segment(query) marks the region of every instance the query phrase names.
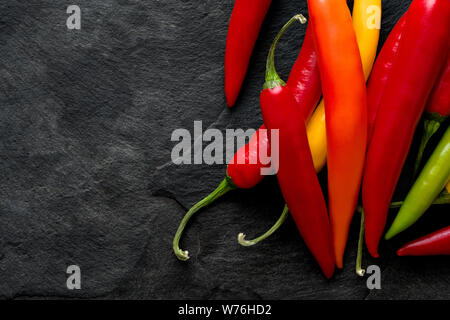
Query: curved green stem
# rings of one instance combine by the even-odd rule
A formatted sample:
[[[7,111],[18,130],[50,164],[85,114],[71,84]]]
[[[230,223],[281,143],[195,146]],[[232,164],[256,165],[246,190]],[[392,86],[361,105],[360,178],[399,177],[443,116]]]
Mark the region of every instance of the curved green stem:
[[[446,119],[438,115],[432,114],[428,118],[424,120],[423,136],[420,144],[417,157],[415,162],[413,174],[414,179],[418,175],[421,162],[422,162],[423,155],[427,145],[432,136],[439,130],[441,123]]]
[[[364,214],[362,211],[361,216],[361,221],[359,237],[358,242],[358,247],[356,263],[356,272],[359,276],[363,277],[365,273],[365,269],[362,268],[362,257],[363,253],[364,235]]]
[[[289,211],[287,205],[285,205],[284,209],[281,215],[275,224],[266,232],[262,235],[252,240],[247,240],[245,239],[246,235],[243,233],[239,233],[238,238],[238,242],[243,246],[252,246],[267,238],[273,234],[282,225],[286,219]]]
[[[185,261],[189,259],[188,251],[184,251],[179,248],[179,242],[183,232],[188,222],[193,215],[202,208],[207,206],[225,194],[229,191],[236,188],[231,179],[227,176],[215,190],[205,198],[194,205],[186,214],[182,220],[174,237],[173,242],[173,250],[178,259]]]
[[[356,263],[356,272],[359,276],[363,277],[365,273],[365,269],[362,268],[362,257],[363,253],[364,235],[364,212],[361,208],[361,221],[359,237],[358,243],[358,247]],[[358,210],[359,212],[359,207]]]
[[[308,20],[301,14],[298,14],[293,17],[285,24],[277,35],[275,39],[270,48],[266,64],[265,85],[264,83],[263,89],[271,89],[278,86],[284,86],[285,82],[281,79],[276,71],[275,64],[275,59],[274,59],[276,47],[280,39],[284,33],[294,22],[298,21],[303,24]]]

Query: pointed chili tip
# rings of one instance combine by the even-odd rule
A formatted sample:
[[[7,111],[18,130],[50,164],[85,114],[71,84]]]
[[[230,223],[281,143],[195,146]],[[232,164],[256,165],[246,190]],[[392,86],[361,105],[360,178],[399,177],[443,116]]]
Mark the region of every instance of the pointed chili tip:
[[[405,253],[404,248],[401,248],[397,250],[396,254],[399,256],[405,256]]]
[[[237,99],[237,96],[228,94],[226,94],[226,101],[228,108],[232,108],[235,104]]]
[[[224,90],[226,102],[228,107],[230,108],[234,106],[235,105],[241,90],[242,84],[241,80],[236,79],[236,74],[232,77],[225,72],[224,86]],[[227,65],[225,62],[225,69],[227,69]]]
[[[336,262],[336,267],[340,269],[343,269],[343,263],[342,259],[338,260]]]
[[[333,264],[333,266],[331,269],[331,267],[327,270],[322,269],[322,270],[324,274],[327,279],[331,279],[333,277],[335,269]]]
[[[384,240],[389,240],[397,234],[393,231],[392,227],[391,229],[389,229],[387,233],[386,233],[384,238],[386,239]]]
[[[374,245],[373,241],[369,240],[368,241],[367,234],[366,235],[366,246],[369,253],[373,258],[377,258],[379,257],[378,250],[378,243],[377,241]]]
[[[243,233],[239,233],[238,236],[238,241],[240,245],[245,246],[252,246],[256,244],[256,242],[247,240],[245,239],[246,235]]]

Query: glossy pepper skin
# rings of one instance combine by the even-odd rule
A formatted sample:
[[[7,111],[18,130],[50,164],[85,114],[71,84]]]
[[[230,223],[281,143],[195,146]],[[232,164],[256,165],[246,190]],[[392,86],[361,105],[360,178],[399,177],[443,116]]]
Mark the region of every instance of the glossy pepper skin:
[[[420,256],[443,255],[450,255],[450,226],[439,230],[416,240],[409,243],[404,246],[397,251],[397,255],[402,256]]]
[[[445,62],[449,46],[450,26],[450,0],[414,0],[408,11],[397,58],[393,67],[385,88],[377,115],[372,139],[368,151],[362,190],[365,219],[365,238],[369,253],[374,257],[378,257],[378,244],[383,232],[391,199],[393,194],[410,146],[416,126],[425,108],[426,103],[435,82]]]
[[[381,0],[355,0],[354,2],[352,16],[353,25],[360,53],[364,75],[366,80],[371,73],[377,52],[381,23],[381,11],[382,7]]]
[[[389,239],[410,227],[423,215],[444,188],[449,180],[450,174],[450,127],[449,127],[428,161],[418,178],[409,192],[385,238]]]
[[[267,156],[270,156],[270,151],[267,134],[267,130],[264,124],[262,125],[251,138],[248,144],[242,147],[237,151],[227,167],[227,176],[235,187],[242,189],[250,189],[257,185],[264,177],[261,172],[262,168],[270,166],[267,164],[263,164],[259,156],[260,149],[265,150]]]
[[[429,114],[435,114],[441,117],[448,117],[450,114],[450,54],[448,54],[445,68],[443,69],[441,74],[432,92],[425,111]]]
[[[318,179],[315,172],[306,134],[306,128],[303,114],[299,108],[290,88],[279,77],[274,68],[274,51],[278,40],[285,30],[300,17],[296,16],[285,25],[273,44],[269,54],[266,73],[266,82],[260,97],[261,110],[264,122],[269,130],[279,130],[279,159],[272,159],[278,162],[278,169],[277,176],[281,190],[288,207],[300,233],[306,244],[319,264],[325,276],[330,279],[334,272],[334,256],[332,248],[331,230],[325,202]],[[276,143],[269,137],[270,144]]]
[[[315,49],[311,24],[308,24],[304,40],[298,57],[290,73],[287,83],[291,89],[292,93],[303,113],[306,121],[310,119],[311,115],[318,103],[322,93],[320,76],[317,59],[317,55]]]
[[[231,107],[235,104],[247,71],[249,62],[262,24],[270,6],[272,0],[235,0],[233,11],[229,24],[226,46],[225,57],[225,94],[228,106]]]
[[[318,57],[325,107],[327,142],[329,203],[330,216],[333,233],[336,263],[339,268],[343,268],[343,257],[347,240],[349,227],[355,210],[358,198],[365,157],[367,138],[367,100],[365,79],[362,66],[360,54],[349,10],[345,1],[339,0],[308,0],[308,5]]]
[[[370,142],[375,124],[376,115],[381,103],[381,99],[383,95],[391,70],[395,61],[402,36],[402,32],[406,21],[406,17],[404,14],[394,27],[385,42],[377,58],[368,81],[367,89],[368,109],[368,141]]]

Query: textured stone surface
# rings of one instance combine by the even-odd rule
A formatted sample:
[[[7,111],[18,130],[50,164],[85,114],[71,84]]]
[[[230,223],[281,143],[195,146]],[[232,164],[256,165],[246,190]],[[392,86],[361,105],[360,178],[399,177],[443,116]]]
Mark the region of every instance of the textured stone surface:
[[[170,161],[172,131],[177,128],[192,130],[194,120],[202,120],[204,128],[257,128],[261,123],[258,101],[268,47],[283,23],[296,12],[306,13],[306,1],[275,0],[256,46],[240,98],[233,110],[227,110],[223,93],[223,62],[228,20],[234,3],[230,0],[186,0],[140,1],[136,0],[76,1],[82,10],[82,31],[66,30],[66,5],[54,1],[35,0],[31,1],[3,1],[0,5],[0,159],[0,298],[51,297],[183,299],[206,298],[305,299],[324,298],[335,299],[450,298],[450,258],[400,259],[392,253],[401,243],[450,223],[447,206],[433,208],[419,224],[394,241],[382,244],[382,257],[378,262],[365,257],[365,264],[378,263],[382,270],[382,290],[369,292],[364,280],[355,276],[354,267],[359,218],[354,218],[344,268],[330,281],[325,280],[298,234],[291,219],[270,239],[253,248],[243,248],[236,243],[236,235],[244,230],[250,236],[264,232],[277,218],[284,204],[274,177],[268,178],[252,190],[234,191],[198,215],[187,229],[181,245],[190,250],[193,259],[183,264],[172,255],[171,241],[178,224],[186,209],[213,190],[224,177],[225,165],[174,166]],[[286,79],[306,29],[296,25],[281,43],[277,55],[277,67]],[[409,0],[383,1],[382,41],[409,4]],[[66,267],[71,264],[80,265],[82,272],[82,291],[66,290]],[[400,197],[407,189],[410,174],[406,171],[399,189]]]

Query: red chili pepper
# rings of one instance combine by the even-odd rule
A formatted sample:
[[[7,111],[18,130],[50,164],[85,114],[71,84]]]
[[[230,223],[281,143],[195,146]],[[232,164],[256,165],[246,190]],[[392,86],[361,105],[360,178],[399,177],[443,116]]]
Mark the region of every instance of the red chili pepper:
[[[239,149],[232,160],[228,165],[226,178],[222,181],[218,188],[205,198],[196,204],[187,212],[180,225],[174,238],[173,245],[174,251],[178,258],[182,260],[188,260],[188,251],[182,251],[179,247],[179,241],[183,231],[190,218],[199,210],[207,206],[231,190],[238,188],[247,189],[255,186],[264,178],[260,170],[267,166],[262,164],[259,156],[259,150],[265,150],[261,153],[270,155],[270,150],[265,126],[263,125],[250,140],[249,144]],[[318,102],[321,95],[320,76],[317,64],[317,60],[313,42],[312,32],[308,26],[303,44],[296,62],[292,69],[288,82],[288,85],[292,88],[293,94],[298,103],[298,107],[305,116],[305,120],[308,119]]]
[[[420,166],[425,149],[430,139],[438,130],[442,124],[450,114],[450,53],[447,58],[446,68],[442,72],[430,96],[425,112],[425,117],[423,127],[423,132],[421,144],[420,144],[414,170],[414,176],[416,176],[419,171]]]
[[[297,15],[286,24],[277,36],[270,50],[267,63],[266,76],[266,81],[260,97],[261,109],[264,121],[269,130],[279,130],[279,159],[272,157],[272,161],[277,161],[278,170],[277,175],[281,190],[288,207],[296,223],[298,229],[306,244],[319,264],[326,277],[331,278],[334,272],[334,256],[332,248],[331,230],[328,218],[326,205],[314,167],[306,132],[306,127],[303,113],[301,112],[289,86],[280,79],[274,67],[274,53],[278,40],[286,29],[298,19],[305,19],[301,15]],[[269,140],[271,144],[275,143],[269,135]]]
[[[419,256],[442,255],[450,255],[450,226],[439,230],[423,237],[413,241],[405,245],[397,251],[397,255],[402,256]]]
[[[322,94],[321,83],[316,50],[315,52],[313,33],[310,23],[308,23],[307,29],[300,53],[291,71],[287,83],[291,90],[298,104],[303,111],[305,120],[308,121],[312,113],[317,105]]]
[[[360,187],[366,150],[367,136],[367,97],[365,79],[359,50],[350,12],[345,0],[308,0],[308,6],[313,28],[324,97],[325,105],[327,140],[328,169],[329,207],[335,247],[336,264],[339,268],[343,268],[343,257],[347,241],[349,228],[357,203]]]
[[[311,26],[308,24],[304,40],[298,57],[294,65],[291,70],[287,84],[291,89],[293,95],[296,100],[301,111],[303,112],[305,121],[308,121],[321,96],[321,84],[316,52],[314,46],[314,40]],[[248,160],[250,156],[248,153],[249,150],[270,149],[268,143],[267,136],[265,131],[266,127],[263,124],[257,132],[258,133],[263,129],[264,135],[262,140],[254,140],[250,141],[250,147],[242,148],[236,153],[232,162],[228,165],[227,174],[238,188],[251,188],[261,181],[263,177],[260,173],[263,166],[260,162],[258,155],[251,155],[258,161],[257,165],[247,165],[248,161],[244,163],[235,160],[243,157]],[[257,145],[251,145],[253,141]],[[269,150],[265,153],[269,155]]]
[[[270,165],[263,165],[259,156],[260,149],[265,150],[267,155],[270,156],[270,150],[268,141],[266,128],[264,123],[252,137],[247,145],[239,149],[234,156],[232,161],[227,165],[227,176],[231,181],[229,182],[238,188],[245,189],[254,188],[264,177],[261,173],[262,168]]]
[[[377,112],[380,106],[381,101],[392,67],[397,56],[398,50],[402,36],[402,32],[406,21],[406,15],[403,15],[394,27],[385,42],[376,60],[369,79],[367,87],[368,111],[368,141],[370,142],[373,133]]]
[[[446,66],[439,77],[438,81],[433,90],[427,105],[426,112],[430,114],[436,114],[441,117],[446,117],[450,115],[450,54],[448,54],[447,59]]]
[[[298,106],[303,113],[305,121],[308,121],[321,96],[321,86],[320,75],[317,60],[317,55],[315,50],[312,29],[308,23],[304,40],[298,57],[292,69],[287,83],[291,89],[292,93],[298,104]],[[259,176],[261,171],[262,165],[247,165],[247,161],[244,163],[236,161],[239,157],[245,157],[248,161],[250,156],[248,153],[249,148],[245,149],[243,148],[236,153],[232,162],[228,165],[227,174],[238,188],[251,188],[261,181],[264,176]],[[270,149],[266,133],[260,143],[262,144],[251,146],[250,150]],[[252,155],[260,164],[258,155]],[[254,140],[253,143],[258,143],[258,140]],[[259,129],[265,129],[264,125]],[[265,154],[270,154],[268,150]],[[243,154],[244,150],[247,153]]]
[[[264,165],[259,156],[259,148],[263,148],[263,150],[269,150],[267,134],[264,124],[252,137],[248,144],[239,149],[234,156],[232,161],[228,164],[226,177],[218,187],[209,195],[194,205],[186,214],[182,220],[174,237],[173,242],[173,249],[176,256],[181,260],[189,260],[188,251],[184,251],[179,248],[179,242],[182,234],[188,222],[193,215],[202,208],[207,206],[228,192],[234,189],[239,188],[245,189],[253,187],[261,181],[264,176],[261,173],[262,168],[269,165]]]
[[[236,101],[247,71],[249,61],[262,24],[270,6],[272,0],[236,0],[229,24],[226,46],[225,59],[225,93],[228,106],[232,107]]]
[[[373,257],[378,257],[378,244],[384,229],[390,202],[411,144],[416,126],[425,108],[426,103],[435,82],[446,60],[449,47],[450,27],[450,0],[414,0],[408,11],[397,58],[392,69],[383,94],[377,115],[372,139],[368,151],[363,183],[363,202],[365,214],[365,237],[368,250]]]

